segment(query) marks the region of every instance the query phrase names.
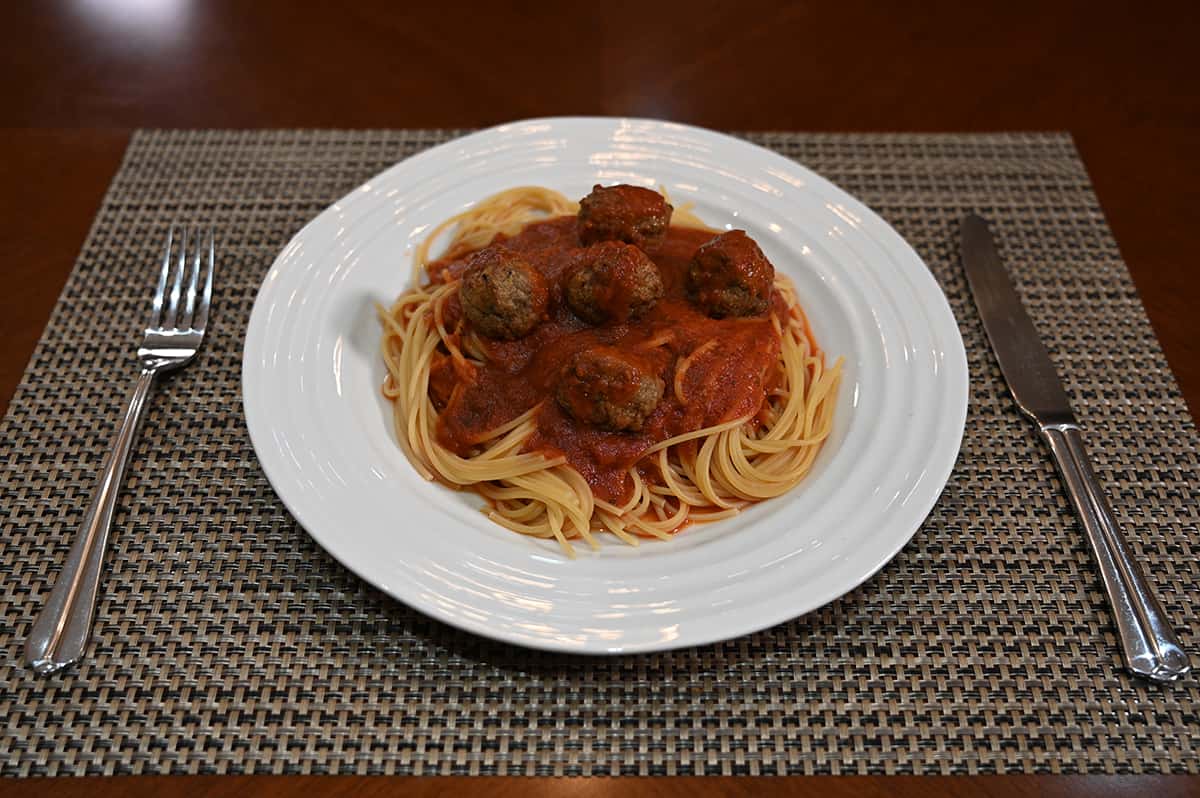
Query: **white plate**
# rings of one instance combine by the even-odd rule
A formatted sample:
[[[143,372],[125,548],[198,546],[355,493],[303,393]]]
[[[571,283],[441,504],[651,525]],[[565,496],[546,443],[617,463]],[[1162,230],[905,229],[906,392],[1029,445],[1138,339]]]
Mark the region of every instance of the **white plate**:
[[[791,160],[740,140],[689,126],[637,119],[555,118],[511,123],[458,139],[407,159],[358,188],[310,222],[279,255],[260,288],[247,332],[243,368],[245,415],[256,452],[277,494],[309,534],[340,562],[387,593],[442,621],[493,638],[543,649],[599,653],[650,651],[702,644],[756,631],[813,610],[848,592],[880,569],[915,533],[947,481],[961,441],[967,402],[967,370],[962,340],[946,300],[920,258],[885,222],[847,193]],[[580,545],[578,560],[566,560],[555,543],[517,536],[483,517],[478,497],[421,480],[395,442],[380,385],[384,375],[374,303],[389,304],[408,284],[412,249],[429,227],[503,188],[541,184],[581,198],[596,182],[666,186],[675,204],[691,201],[710,226],[747,229],[778,269],[792,277],[817,338],[830,355],[847,358],[833,432],[808,478],[788,495],[756,505],[737,517],[689,529],[668,543],[647,542],[635,549],[610,538],[598,553]]]

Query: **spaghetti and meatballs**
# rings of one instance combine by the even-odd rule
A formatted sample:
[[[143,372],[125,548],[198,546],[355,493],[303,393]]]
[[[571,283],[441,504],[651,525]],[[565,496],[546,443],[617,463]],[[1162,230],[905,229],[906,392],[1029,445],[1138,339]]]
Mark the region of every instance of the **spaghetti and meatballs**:
[[[831,428],[841,361],[827,368],[789,280],[777,272],[754,240],[742,230],[720,232],[704,227],[687,208],[674,209],[663,194],[639,186],[598,186],[577,204],[546,188],[518,188],[493,196],[435,229],[416,252],[417,284],[380,314],[385,328],[382,346],[389,373],[382,390],[393,403],[397,437],[416,468],[426,477],[483,494],[493,520],[519,533],[556,539],[571,556],[573,539],[596,545],[595,535],[607,531],[634,545],[643,537],[668,538],[691,523],[727,517],[749,504],[785,493],[806,475]],[[445,254],[432,260],[428,250],[445,230],[453,230]]]

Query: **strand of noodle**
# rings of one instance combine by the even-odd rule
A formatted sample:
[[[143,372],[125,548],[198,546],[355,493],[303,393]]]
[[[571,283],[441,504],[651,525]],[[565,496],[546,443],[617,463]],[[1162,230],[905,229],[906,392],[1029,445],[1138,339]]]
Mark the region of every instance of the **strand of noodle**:
[[[709,487],[709,493],[704,496],[704,506],[739,506],[745,500],[729,492],[718,482],[711,481],[711,466],[704,466],[709,469],[701,473],[700,452],[698,448],[684,454],[680,459],[680,463],[689,479],[704,495],[700,485],[706,481]],[[716,504],[711,500],[714,494],[722,504]]]
[[[529,491],[531,496],[535,496],[546,503],[548,511],[552,510],[562,519],[569,519],[578,531],[589,529],[591,513],[583,514],[584,509],[580,504],[579,497],[565,481],[552,470],[546,470],[533,473],[510,477],[507,481],[516,486],[524,488]]]
[[[456,224],[471,212],[466,211],[449,218],[433,228],[423,241],[418,246],[413,258],[412,275],[412,286],[417,287],[422,286],[422,278],[424,274],[424,269],[428,262],[430,249],[443,232]]]
[[[730,506],[741,501],[738,497],[724,490],[719,484],[713,484],[709,479],[706,483],[706,478],[711,473],[707,470],[702,472],[702,468],[709,468],[700,461],[700,450],[693,446],[678,446],[680,469],[686,478],[695,488],[702,498],[698,506]],[[718,505],[712,500],[717,497]],[[705,441],[713,441],[712,437]],[[705,492],[705,484],[709,490]]]
[[[620,515],[625,511],[622,509],[615,506],[608,502],[598,498],[594,498],[594,505],[597,509],[613,515]]]
[[[687,403],[683,389],[683,379],[693,362],[708,351],[716,347],[717,339],[711,339],[695,349],[681,361],[677,364],[673,384],[674,393],[682,405]]]
[[[708,512],[692,511],[690,515],[690,519],[698,522],[706,522],[728,518],[736,515],[749,503],[744,503],[736,507],[717,511]]]
[[[430,468],[425,458],[417,453],[411,445],[407,436],[398,432],[404,428],[405,420],[403,416],[403,411],[400,404],[397,402],[393,404],[393,429],[398,433],[396,436],[402,449],[422,478],[428,481],[434,481],[436,477]]]
[[[824,431],[818,431],[806,436],[804,415],[798,414],[785,424],[782,418],[763,439],[747,436],[743,447],[747,456],[758,457],[769,463],[771,458],[786,455],[788,452],[820,444],[824,437]]]
[[[592,535],[589,529],[581,529],[580,534],[593,551],[599,551],[600,547],[599,543],[595,539]]]
[[[389,339],[394,336],[403,337],[405,328],[403,323],[396,318],[401,312],[401,302],[397,302],[393,307],[389,309],[377,304],[375,305],[377,314],[385,329],[385,340]]]
[[[388,372],[385,378],[382,388],[385,397],[394,400],[399,398],[403,391],[398,382],[395,371],[396,367],[395,362],[397,356],[390,346],[385,346],[383,350],[383,355],[386,367]]]
[[[819,402],[806,401],[803,414],[803,424],[801,428],[804,432],[810,434],[814,428],[814,424],[819,406]],[[820,379],[819,373],[813,381],[816,382]]]
[[[522,499],[510,499],[505,506],[496,508],[511,520],[525,524],[532,528],[539,529],[545,537],[551,535],[547,520],[546,503],[540,498],[526,498]],[[487,495],[485,491],[480,490],[482,494]]]
[[[745,461],[735,462],[741,453],[737,445],[740,435],[734,434],[722,434],[714,443],[713,447],[720,455],[713,461],[711,475],[724,490],[742,499],[752,499],[757,498],[752,491],[746,489],[746,482],[738,471],[738,466],[745,465]],[[769,490],[770,481],[764,481],[759,490]]]
[[[600,511],[599,516],[602,526],[627,544],[634,546],[640,545],[640,542],[636,536],[631,534],[626,530],[622,521],[617,517],[606,511]]]
[[[776,440],[787,436],[787,431],[793,429],[797,418],[799,418],[806,404],[806,391],[807,385],[804,377],[806,373],[801,356],[801,350],[794,340],[785,337],[780,350],[780,356],[784,364],[784,373],[788,379],[788,393],[775,424],[764,437],[764,440]]]
[[[623,515],[632,511],[633,508],[641,502],[641,493],[645,488],[644,482],[636,469],[631,469],[627,475],[634,487],[624,505],[615,509],[618,515]]]
[[[595,497],[591,488],[581,474],[572,467],[565,465],[555,469],[559,476],[573,491],[581,519],[579,526],[581,533],[586,535],[591,526],[590,522],[595,510]]]
[[[679,480],[679,476],[668,461],[668,449],[663,449],[658,452],[660,472],[665,484],[665,493],[676,496],[682,501],[694,506],[705,505],[704,496],[691,485],[685,485]]]
[[[793,475],[787,482],[796,480],[801,474],[795,472],[793,466],[797,467],[795,452],[803,450],[802,442],[794,438],[802,432],[797,428],[801,423],[800,417],[794,415],[790,420],[780,417],[765,436],[759,437],[757,433],[744,431],[735,441],[727,439],[723,448],[723,460],[719,472],[720,482],[732,492],[745,498],[755,498],[765,494],[774,495],[777,489],[772,487],[770,483],[778,481],[772,476],[787,470]],[[761,482],[757,488],[747,487],[744,480],[755,480]],[[754,465],[749,464],[750,457],[754,459]]]
[[[536,531],[539,537],[551,537],[552,533],[546,522],[546,508],[543,502],[532,500],[513,501],[497,506],[495,512],[515,524],[520,524],[530,530]]]
[[[631,469],[628,475],[633,484],[633,490],[623,506],[618,507],[608,502],[598,498],[593,498],[594,506],[616,517],[620,517],[631,511],[635,506],[641,502],[642,481],[635,469]]]
[[[748,418],[741,418],[691,432],[678,435],[660,442],[650,447],[644,452],[643,456],[655,453],[660,450],[675,446],[686,441],[709,437],[724,430],[738,427],[746,422]]]
[[[655,524],[646,522],[639,518],[628,521],[628,528],[639,530],[646,533],[650,536],[663,540],[670,540],[671,536],[668,531],[664,531]]]
[[[526,522],[542,518],[545,513],[544,503],[530,492],[522,489],[506,488],[496,488],[490,483],[483,483],[478,486],[480,494],[494,502],[496,511],[501,512],[505,517],[517,522]]]
[[[539,219],[578,213],[578,204],[568,199],[559,192],[541,187],[516,187],[488,197],[467,210],[453,216],[434,227],[417,248],[413,261],[413,285],[419,285],[432,247],[445,231],[456,228],[445,253],[450,256],[486,246],[499,234],[513,235],[530,222]]]
[[[420,375],[420,379],[412,381],[409,386],[407,400],[410,405],[417,401],[419,397],[426,394],[428,390],[429,367],[440,340],[428,330],[425,330],[422,335],[416,338],[416,346],[406,347],[404,351],[415,356],[415,363],[407,367],[411,373]],[[418,320],[419,325],[422,320]]]
[[[648,511],[650,506],[650,492],[645,489],[644,482],[634,469],[631,473],[635,481],[635,492],[639,499],[637,505],[626,513],[624,517],[631,518],[640,517]]]
[[[695,202],[686,202],[674,208],[671,217],[672,225],[677,226],[710,230],[715,233],[719,232],[709,226],[694,213]],[[659,193],[671,204],[671,198],[665,186],[659,185]]]
[[[433,308],[433,320],[439,338],[446,346],[452,358],[461,366],[466,365],[466,360],[462,353],[456,340],[456,336],[451,336],[447,331],[444,324],[445,305],[452,293],[458,290],[460,282],[456,281],[434,293],[430,301]]]
[[[788,395],[796,398],[797,402],[786,402],[782,411],[773,414],[768,433],[761,437],[747,437],[744,442],[745,448],[757,453],[777,453],[792,448],[817,444],[823,441],[827,431],[816,434],[806,434],[807,427],[801,422],[802,416],[798,410],[810,408],[823,397],[827,389],[824,380],[818,377],[815,385],[811,386],[806,397],[803,382],[807,370],[796,363],[796,354],[793,343],[785,342],[780,354],[785,363],[785,372],[789,377]]]
[[[654,349],[674,341],[674,334],[670,329],[657,334],[653,337],[639,344],[639,348],[648,349]]]
[[[562,530],[563,517],[559,508],[551,503],[546,504],[547,518],[551,531],[569,559],[575,559],[575,553],[574,548],[568,541]]]
[[[489,459],[460,457],[436,444],[430,423],[419,425],[419,439],[431,462],[433,469],[446,480],[455,484],[467,485],[479,482],[509,479],[525,474],[546,469],[566,462],[564,457],[550,459],[539,453],[522,454]]]
[[[728,509],[731,505],[725,498],[719,495],[712,481],[711,465],[713,452],[721,438],[727,431],[721,432],[704,440],[697,457],[695,467],[695,482],[698,488],[711,504]]]
[[[514,521],[496,512],[492,512],[487,515],[491,520],[512,531],[533,537],[545,539],[552,538],[556,539],[568,559],[575,559],[576,555],[574,549],[559,529],[545,522],[537,526],[533,526]]]
[[[725,441],[723,445],[723,457],[716,462],[721,482],[730,490],[749,499],[761,499],[773,497],[789,490],[807,474],[819,449],[818,445],[800,445],[771,456],[757,458],[752,461],[746,455],[747,450],[753,451],[749,445],[754,442],[745,439],[734,441]],[[814,433],[816,424],[812,416],[819,412],[823,414],[823,401],[808,403],[804,424],[805,430]],[[814,436],[823,439],[829,431],[825,427]],[[836,381],[836,373],[823,383],[832,384]],[[840,361],[836,368],[840,372]]]
[[[650,532],[656,536],[666,539],[687,520],[690,509],[689,505],[681,503],[673,515],[656,522],[648,521],[644,518],[634,519],[630,524],[635,527]]]
[[[653,496],[653,511],[660,521],[665,521],[671,515],[678,515],[683,510],[690,510],[690,506],[682,502],[675,501],[675,509],[672,510],[670,501],[666,498],[661,496]]]
[[[818,445],[826,438],[829,430],[822,430],[820,434],[811,438],[790,438],[771,440],[760,439],[748,436],[744,439],[744,447],[750,451],[763,454],[772,454],[800,447]]]
[[[815,408],[812,427],[804,429],[806,433],[822,440],[827,437],[830,431],[834,404],[833,397],[840,383],[841,377],[842,362],[840,358],[835,364],[834,368],[823,374],[819,382],[814,385],[811,391],[811,403]]]
[[[476,442],[481,443],[503,436],[508,436],[488,449],[488,454],[494,456],[523,443],[533,433],[534,429],[531,425],[528,430],[517,430],[517,428],[527,423],[532,425],[533,419],[540,406],[537,405],[510,421],[485,432]]]
[[[490,519],[513,531],[521,534],[544,539],[554,537],[553,533],[550,529],[544,522],[536,526],[522,523],[495,511],[486,514]]]
[[[497,499],[526,498],[540,503],[555,536],[566,539],[578,535],[594,548],[599,546],[590,533],[592,511],[590,487],[575,470],[564,466],[555,469],[511,478],[507,482],[515,487],[508,488],[481,487],[481,493],[490,498]],[[567,521],[575,530],[575,535],[567,535]],[[528,511],[523,509],[521,521],[529,517]],[[501,513],[512,518],[512,514],[500,509]]]
[[[416,371],[417,377],[408,387],[408,393],[401,396],[400,400],[403,404],[407,419],[407,433],[410,443],[414,443],[431,423],[425,412],[425,405],[427,400],[428,380],[429,376],[428,371]],[[405,354],[411,356],[413,347],[406,350]],[[426,455],[426,460],[432,465],[430,458]],[[436,342],[431,341],[432,346],[436,348]]]
[[[461,344],[464,351],[473,358],[481,362],[486,362],[488,355],[487,350],[473,330],[469,330],[461,339]]]
[[[802,478],[805,469],[795,468],[785,463],[797,453],[805,450],[790,449],[783,457],[784,463],[766,457],[760,465],[750,464],[741,447],[741,441],[730,436],[721,442],[722,456],[716,460],[715,467],[721,484],[736,495],[749,500],[759,500],[779,495],[787,490]]]
[[[420,452],[421,461],[429,472],[437,472],[424,445],[418,445],[422,429],[425,425],[424,410],[428,400],[428,371],[407,371],[413,361],[419,359],[413,354],[421,349],[437,348],[437,341],[426,341],[419,338],[418,342],[412,343],[402,349],[398,367],[401,373],[416,373],[416,379],[401,383],[408,391],[402,391],[396,398],[397,406],[405,423],[396,429],[405,431],[399,436],[405,439],[410,451]],[[425,391],[425,401],[420,401],[421,391]]]
[[[770,315],[772,326],[776,334],[782,339],[785,333],[777,314],[773,313]]]
[[[670,451],[676,455],[678,462],[677,470],[688,483],[694,487],[696,483],[695,472],[695,461],[698,448],[693,440],[675,447]],[[703,504],[707,504],[707,500],[701,495]]]
[[[799,416],[799,409],[810,402],[811,383],[815,382],[807,365],[803,344],[790,337],[784,337],[781,348],[779,363],[783,380],[779,397],[783,402],[772,402],[772,410],[775,415],[775,421],[768,433],[775,430],[775,437],[786,437],[786,431],[793,429],[788,421]]]
[[[540,187],[517,187],[497,194],[482,201],[472,212],[465,216],[455,236],[455,244],[470,249],[477,249],[487,245],[498,234],[513,235],[534,219],[563,215],[572,215],[578,213],[578,203],[569,200],[559,192]]]
[[[421,321],[428,312],[428,303],[421,306],[406,323],[402,331],[395,335],[403,341],[409,339],[409,345],[401,345],[398,354],[387,342],[393,333],[394,325],[390,325],[385,333],[385,357],[396,386],[402,389],[399,398],[409,407],[414,400],[416,385],[421,375],[412,361],[414,356],[420,353],[428,342],[427,330],[423,328]],[[403,374],[416,374],[418,380],[404,381]],[[395,321],[390,314],[384,317],[390,321]],[[410,340],[416,337],[416,342]],[[436,347],[435,340],[432,347]]]

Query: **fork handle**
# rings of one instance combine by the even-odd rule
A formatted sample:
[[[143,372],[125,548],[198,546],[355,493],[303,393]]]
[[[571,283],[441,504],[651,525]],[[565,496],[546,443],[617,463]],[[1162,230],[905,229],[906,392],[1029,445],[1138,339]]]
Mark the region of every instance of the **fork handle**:
[[[1041,431],[1052,451],[1069,495],[1093,550],[1111,607],[1127,666],[1133,673],[1157,681],[1172,681],[1190,672],[1190,659],[1184,651],[1162,607],[1155,597],[1118,525],[1088,458],[1079,427],[1074,424],[1042,424]]]
[[[136,434],[157,370],[142,369],[109,453],[102,466],[91,503],[64,565],[42,610],[34,622],[25,647],[25,663],[39,673],[53,673],[80,659],[88,643],[98,600],[98,591],[105,552],[122,480]]]

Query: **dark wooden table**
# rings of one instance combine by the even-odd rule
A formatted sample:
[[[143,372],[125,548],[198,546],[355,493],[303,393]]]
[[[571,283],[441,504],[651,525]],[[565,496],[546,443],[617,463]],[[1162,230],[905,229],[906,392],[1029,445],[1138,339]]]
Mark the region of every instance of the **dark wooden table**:
[[[468,127],[549,114],[615,114],[660,117],[721,129],[851,131],[1068,130],[1074,135],[1114,234],[1190,406],[1200,402],[1199,289],[1195,239],[1200,230],[1200,73],[1197,56],[1200,28],[1194,3],[1015,2],[987,3],[738,2],[541,4],[451,7],[441,2],[298,3],[291,0],[15,0],[0,9],[3,103],[0,107],[0,261],[6,290],[0,294],[0,403],[6,406],[68,273],[132,129],[139,127]],[[933,779],[831,778],[735,782],[720,780],[409,780],[402,787],[424,797],[478,791],[499,795],[656,796],[696,794],[949,795],[1200,795],[1200,780],[1187,777],[997,777]],[[180,778],[55,781],[63,795],[383,794],[400,786],[393,781],[322,778]],[[44,789],[47,783],[0,782],[0,796]]]

